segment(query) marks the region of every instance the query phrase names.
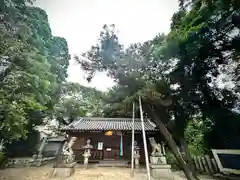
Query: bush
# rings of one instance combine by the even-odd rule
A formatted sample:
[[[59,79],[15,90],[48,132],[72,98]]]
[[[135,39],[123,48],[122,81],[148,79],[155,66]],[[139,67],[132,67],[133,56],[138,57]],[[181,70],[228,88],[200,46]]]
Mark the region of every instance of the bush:
[[[5,156],[3,152],[0,152],[0,167],[2,167],[5,161]]]
[[[34,130],[29,130],[29,131],[28,135],[26,139],[13,140],[11,143],[7,144],[6,145],[6,150],[7,154],[4,154],[7,156],[12,158],[17,157],[23,157],[32,156],[32,155],[36,150],[36,145],[39,139],[39,132],[38,132]]]
[[[181,169],[175,157],[172,152],[167,152],[166,155],[167,163],[170,164],[172,169],[175,170],[180,170]]]

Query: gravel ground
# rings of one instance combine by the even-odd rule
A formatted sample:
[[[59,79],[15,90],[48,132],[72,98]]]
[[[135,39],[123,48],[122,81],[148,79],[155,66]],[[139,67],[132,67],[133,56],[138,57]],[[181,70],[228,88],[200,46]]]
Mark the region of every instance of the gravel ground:
[[[130,169],[126,168],[94,168],[88,169],[76,168],[75,174],[68,178],[64,178],[67,180],[147,180],[146,172],[140,170],[136,171],[134,177],[132,177],[130,173]],[[46,179],[56,180],[60,178],[49,178],[51,173],[53,169],[50,167],[42,167],[36,168],[9,168],[4,170],[0,170],[0,180],[48,180]],[[181,174],[177,173],[172,173],[168,176],[170,176],[169,180],[185,180]],[[213,178],[201,178],[201,180],[210,180]],[[163,180],[168,180],[166,179],[160,179]]]

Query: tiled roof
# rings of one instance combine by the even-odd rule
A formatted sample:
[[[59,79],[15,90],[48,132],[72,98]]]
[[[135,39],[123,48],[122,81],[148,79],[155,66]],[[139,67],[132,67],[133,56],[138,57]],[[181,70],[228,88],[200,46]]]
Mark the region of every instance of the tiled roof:
[[[66,138],[61,136],[57,136],[59,137],[52,137],[48,139],[48,142],[61,142],[66,140]]]
[[[106,118],[102,117],[98,118],[83,117],[79,118],[67,126],[62,129],[63,130],[71,130],[75,131],[76,130],[81,131],[108,130],[132,130],[132,119],[130,118]],[[144,126],[146,131],[152,131],[156,130],[156,127],[154,123],[147,119],[145,119],[144,122]],[[135,119],[135,130],[142,130],[141,124],[141,120],[139,119]]]

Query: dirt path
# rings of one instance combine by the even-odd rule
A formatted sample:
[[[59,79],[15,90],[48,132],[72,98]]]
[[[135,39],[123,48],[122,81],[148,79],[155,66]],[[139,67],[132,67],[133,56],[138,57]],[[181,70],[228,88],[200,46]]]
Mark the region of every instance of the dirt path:
[[[137,171],[134,176],[133,178],[130,173],[130,169],[126,168],[95,168],[87,169],[76,168],[76,171],[74,175],[68,178],[65,179],[68,180],[147,180],[146,172],[142,171]],[[56,180],[60,178],[48,178],[51,173],[53,169],[50,167],[40,167],[38,168],[11,168],[3,170],[0,170],[0,180],[48,180],[46,179]],[[186,180],[177,173],[171,173],[170,177],[172,177],[173,178],[165,179],[160,179],[163,180]],[[210,180],[204,178],[200,180]]]

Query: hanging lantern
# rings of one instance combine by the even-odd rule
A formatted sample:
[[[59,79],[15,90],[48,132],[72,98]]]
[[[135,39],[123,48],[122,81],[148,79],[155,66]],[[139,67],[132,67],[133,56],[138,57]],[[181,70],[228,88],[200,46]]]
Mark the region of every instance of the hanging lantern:
[[[112,136],[113,135],[113,131],[108,131],[104,133],[106,134],[104,135],[108,136]]]

